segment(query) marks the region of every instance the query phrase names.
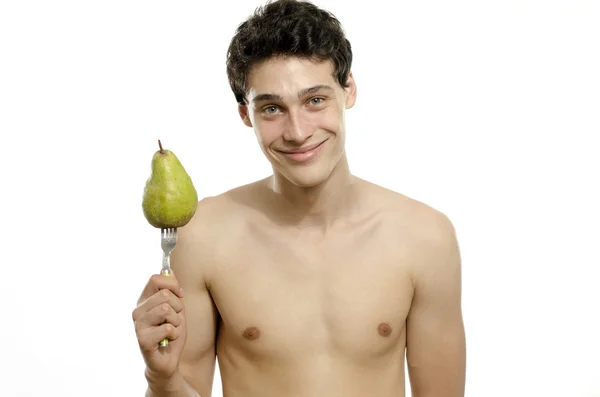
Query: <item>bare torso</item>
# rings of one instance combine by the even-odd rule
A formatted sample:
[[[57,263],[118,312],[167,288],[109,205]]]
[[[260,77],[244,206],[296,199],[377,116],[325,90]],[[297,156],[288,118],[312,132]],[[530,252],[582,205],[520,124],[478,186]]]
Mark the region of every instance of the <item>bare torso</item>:
[[[258,207],[247,204],[257,199],[252,186],[244,187],[216,199],[213,205],[220,217],[209,220],[215,226],[211,232],[210,253],[206,266],[206,283],[218,314],[217,351],[225,397],[363,396],[394,397],[405,396],[404,354],[406,343],[406,320],[413,296],[411,269],[414,257],[413,247],[418,223],[412,219],[422,204],[362,181],[365,209],[343,223],[335,224],[329,231],[282,226]],[[188,341],[197,337],[190,332]],[[185,311],[194,310],[192,303]]]

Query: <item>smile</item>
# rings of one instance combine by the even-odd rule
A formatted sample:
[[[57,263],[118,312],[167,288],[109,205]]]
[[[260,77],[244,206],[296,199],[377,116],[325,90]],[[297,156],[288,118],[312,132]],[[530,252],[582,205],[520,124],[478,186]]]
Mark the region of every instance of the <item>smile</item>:
[[[288,151],[277,151],[291,160],[300,163],[308,161],[316,157],[321,150],[323,145],[327,140],[325,140],[318,144],[313,145]]]

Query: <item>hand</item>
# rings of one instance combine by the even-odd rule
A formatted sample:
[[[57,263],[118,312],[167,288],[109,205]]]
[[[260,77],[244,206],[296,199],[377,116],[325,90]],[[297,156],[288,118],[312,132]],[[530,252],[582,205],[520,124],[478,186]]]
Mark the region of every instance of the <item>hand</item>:
[[[175,276],[172,272],[171,276],[157,275],[151,276],[142,293],[132,314],[139,346],[147,367],[146,374],[149,381],[168,381],[177,371],[181,355],[185,344],[187,333],[183,300],[183,293]],[[160,348],[159,343],[165,338],[169,338],[168,346]]]

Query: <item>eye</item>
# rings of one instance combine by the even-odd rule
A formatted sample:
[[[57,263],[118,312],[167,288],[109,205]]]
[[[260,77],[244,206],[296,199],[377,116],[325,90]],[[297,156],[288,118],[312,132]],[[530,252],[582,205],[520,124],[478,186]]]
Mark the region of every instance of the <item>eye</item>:
[[[275,114],[277,113],[278,108],[277,106],[271,105],[272,106],[268,106],[263,109],[263,112],[270,115]]]
[[[314,97],[316,98],[311,98],[310,103],[314,105],[317,105],[323,102],[324,100],[325,99],[318,97]]]

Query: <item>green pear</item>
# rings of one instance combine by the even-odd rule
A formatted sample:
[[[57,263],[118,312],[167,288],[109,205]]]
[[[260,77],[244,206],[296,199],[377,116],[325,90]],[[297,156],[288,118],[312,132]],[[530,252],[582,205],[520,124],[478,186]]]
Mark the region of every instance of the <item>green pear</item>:
[[[185,226],[194,215],[197,207],[198,199],[197,192],[190,177],[177,157],[172,151],[163,149],[162,145],[159,139],[159,149],[153,156],[151,166],[151,174],[145,185],[142,204],[144,216],[151,225],[157,228],[176,228]]]

